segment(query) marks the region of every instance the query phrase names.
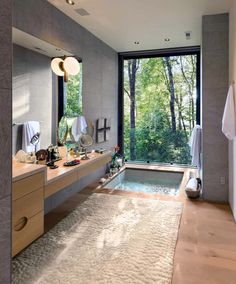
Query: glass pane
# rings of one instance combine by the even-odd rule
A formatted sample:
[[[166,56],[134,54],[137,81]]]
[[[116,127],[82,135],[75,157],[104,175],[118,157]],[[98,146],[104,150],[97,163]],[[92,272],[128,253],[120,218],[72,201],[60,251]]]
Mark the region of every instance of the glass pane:
[[[77,116],[82,114],[82,63],[80,63],[80,72],[76,75],[69,75],[68,80],[68,82],[64,84],[64,115],[69,117],[73,116]]]
[[[124,153],[127,160],[144,161],[152,161],[166,163],[189,164],[191,162],[189,145],[188,144],[191,132],[196,123],[196,77],[197,55],[187,55],[183,56],[179,56],[137,59],[124,60]]]

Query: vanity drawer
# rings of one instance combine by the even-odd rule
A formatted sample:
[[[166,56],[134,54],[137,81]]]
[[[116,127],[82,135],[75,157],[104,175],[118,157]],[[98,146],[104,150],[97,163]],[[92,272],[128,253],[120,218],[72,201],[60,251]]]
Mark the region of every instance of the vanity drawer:
[[[14,256],[23,249],[31,243],[36,239],[43,234],[44,228],[44,215],[43,211],[26,220],[22,220],[22,226],[17,228],[13,228],[12,233],[12,256]]]
[[[43,187],[37,190],[18,199],[13,201],[12,204],[12,226],[13,230],[14,228],[18,223],[18,221],[24,217],[28,219],[40,212],[43,211],[44,207],[44,196]]]
[[[44,178],[45,178],[44,174],[45,174],[44,172],[40,172],[40,173],[35,174],[28,177],[15,182],[13,182],[12,195],[12,200],[15,200],[24,196],[25,195],[30,193],[44,186]]]
[[[52,195],[60,190],[73,183],[77,181],[77,174],[75,171],[71,171],[73,172],[62,176],[56,180],[52,182],[47,184],[45,187],[45,198],[46,198]]]

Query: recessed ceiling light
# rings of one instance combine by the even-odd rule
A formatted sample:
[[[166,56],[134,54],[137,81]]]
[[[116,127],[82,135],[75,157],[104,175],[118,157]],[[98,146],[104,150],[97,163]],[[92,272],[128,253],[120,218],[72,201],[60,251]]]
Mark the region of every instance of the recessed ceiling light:
[[[66,3],[70,5],[74,5],[76,3],[72,0],[66,0]]]
[[[135,41],[134,44],[139,45],[140,42],[139,41]]]
[[[165,38],[164,40],[165,42],[169,42],[170,40],[170,38]]]

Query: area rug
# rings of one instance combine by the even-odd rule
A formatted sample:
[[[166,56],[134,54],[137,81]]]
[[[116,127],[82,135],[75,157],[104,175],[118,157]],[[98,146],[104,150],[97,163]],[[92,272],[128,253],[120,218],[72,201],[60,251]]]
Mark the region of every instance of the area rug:
[[[162,201],[150,199],[134,198],[104,194],[93,194],[87,198],[69,215],[43,236],[35,242],[13,260],[13,274],[12,283],[23,284],[29,283],[52,284],[91,284],[95,283],[102,284],[131,284],[154,283],[163,284],[171,283],[174,255],[183,203],[178,202]]]

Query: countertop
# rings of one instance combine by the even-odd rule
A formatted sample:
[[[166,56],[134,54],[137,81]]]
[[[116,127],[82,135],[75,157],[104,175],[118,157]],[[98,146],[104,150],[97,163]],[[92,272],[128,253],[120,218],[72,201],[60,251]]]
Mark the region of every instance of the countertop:
[[[57,169],[51,169],[45,165],[22,163],[13,160],[12,167],[12,181],[14,182],[21,179],[43,171],[45,172],[45,185],[60,178],[65,175],[72,173],[74,171],[79,171],[79,169],[83,169],[87,166],[85,165],[90,165],[94,162],[99,160],[100,159],[111,157],[111,151],[107,151],[102,154],[96,153],[91,153],[87,155],[91,158],[88,160],[81,160],[81,163],[78,165],[70,167],[63,166],[63,164],[66,160],[65,156],[62,160],[54,163],[59,166]]]
[[[92,153],[88,154],[88,155],[90,159],[86,160],[81,160],[80,164],[71,167],[63,166],[63,163],[67,160],[64,158],[57,162],[54,163],[59,166],[57,169],[51,170],[49,167],[47,170],[47,183],[49,183],[56,180],[62,176],[73,172],[74,171],[78,171],[83,168],[94,162],[99,160],[100,159],[111,157],[111,152],[109,151],[107,151],[102,154],[96,153]]]
[[[12,166],[12,181],[15,182],[19,180],[40,172],[45,172],[45,182],[46,180],[46,175],[47,167],[44,165],[33,164],[25,163],[21,163],[14,160],[13,159]]]

